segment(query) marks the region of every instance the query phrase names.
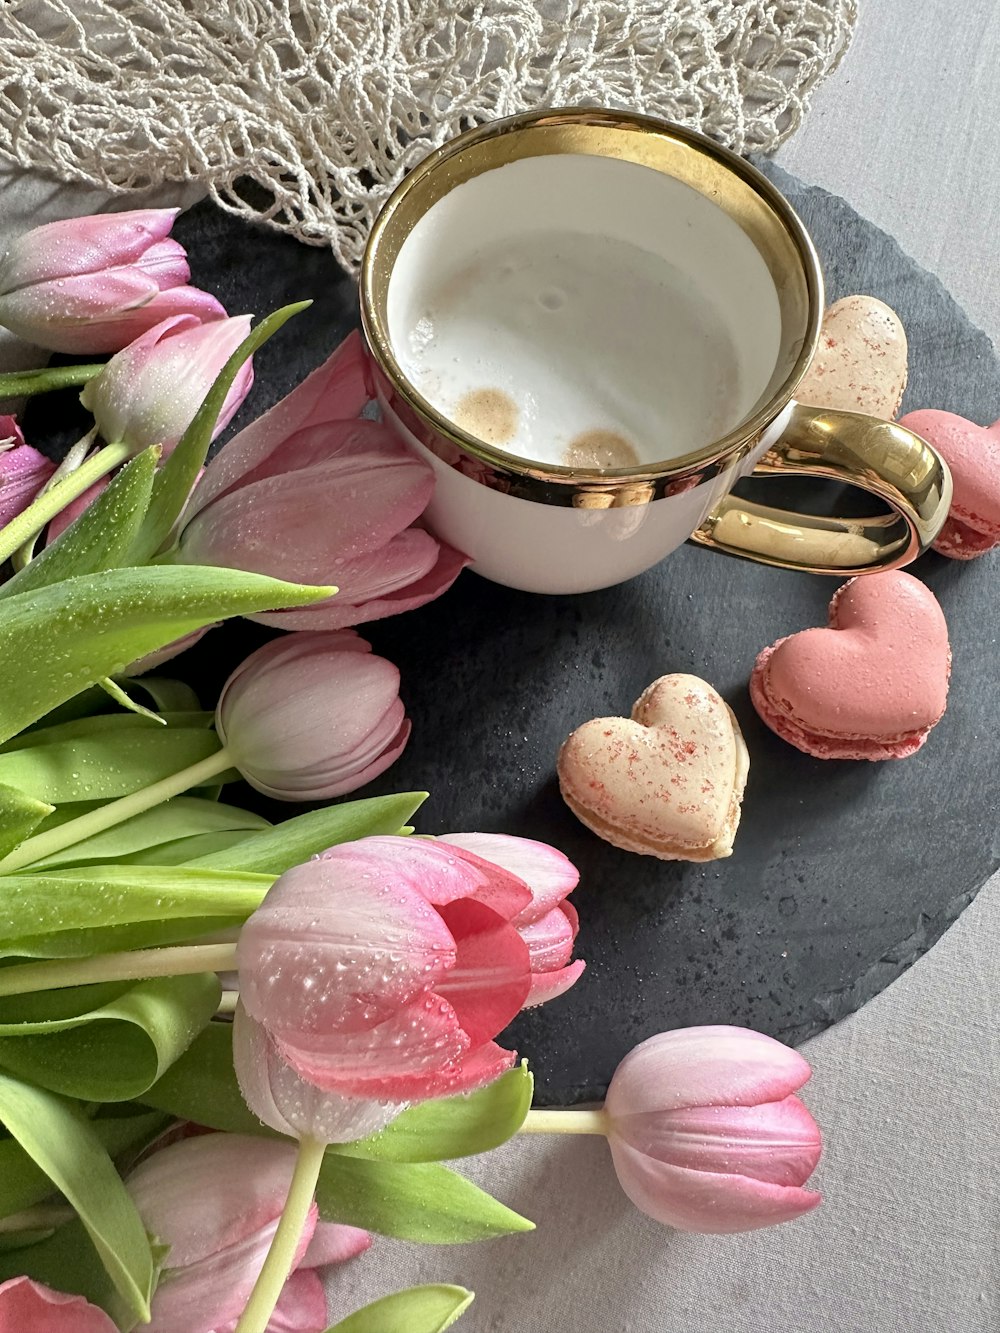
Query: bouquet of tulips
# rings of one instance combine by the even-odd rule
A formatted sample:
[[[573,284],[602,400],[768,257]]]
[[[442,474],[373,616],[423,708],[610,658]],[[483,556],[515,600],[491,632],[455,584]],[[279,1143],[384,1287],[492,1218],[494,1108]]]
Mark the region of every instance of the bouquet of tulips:
[[[732,1027],[688,1029],[650,1038],[623,1061],[600,1110],[531,1111],[532,1075],[497,1038],[520,1009],[561,997],[581,976],[571,895],[579,874],[558,850],[500,834],[414,835],[422,792],[339,803],[274,824],[219,799],[220,787],[239,777],[274,798],[315,802],[351,793],[392,764],[410,735],[394,666],[375,656],[354,626],[420,605],[448,588],[465,561],[415,524],[432,493],[430,469],[361,412],[369,397],[360,342],[352,337],[285,399],[234,437],[206,467],[209,444],[251,390],[253,352],[301,307],[287,307],[251,327],[189,284],[185,254],[169,236],[173,210],[148,210],[52,224],[19,238],[0,263],[0,323],[42,346],[111,359],[0,377],[0,400],[78,383],[95,426],[58,467],[25,442],[14,417],[0,419],[0,555],[14,570],[0,588],[0,1118],[0,1333],[111,1333],[144,1325],[159,1333],[321,1333],[329,1322],[319,1270],[365,1252],[374,1233],[435,1245],[484,1240],[531,1229],[531,1224],[441,1162],[488,1151],[520,1131],[605,1134],[623,1187],[639,1208],[671,1226],[725,1232],[787,1220],[813,1208],[820,1195],[802,1188],[820,1156],[819,1131],[795,1093],[810,1075],[804,1059],[768,1037]],[[208,712],[189,684],[147,673],[233,615],[288,630],[242,662]],[[451,1325],[473,1299],[463,1287],[440,1284],[392,1294],[332,1325],[340,1333],[434,1333]]]

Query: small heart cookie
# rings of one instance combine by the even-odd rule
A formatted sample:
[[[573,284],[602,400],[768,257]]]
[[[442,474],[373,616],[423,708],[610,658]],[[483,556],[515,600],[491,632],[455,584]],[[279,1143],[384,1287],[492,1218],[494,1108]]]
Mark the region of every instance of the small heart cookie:
[[[904,758],[917,752],[946,709],[951,658],[946,621],[934,595],[919,580],[899,570],[853,578],[836,592],[829,607],[829,628],[812,628],[779,640],[759,654],[750,679],[751,700],[762,719],[778,736],[806,753],[821,759],[883,760]]]
[[[982,427],[958,415],[938,410],[920,410],[906,414],[899,422],[932,444],[948,463],[953,478],[954,492],[948,519],[933,544],[935,551],[952,558],[967,560],[982,555],[1000,544],[1000,420],[987,427]]]
[[[891,308],[872,296],[856,295],[841,299],[828,308],[823,318],[817,351],[795,394],[797,400],[810,406],[862,412],[888,420],[893,420],[900,405],[907,381],[907,341],[902,323]]]
[[[591,720],[572,733],[560,750],[557,767],[562,796],[577,818],[600,837],[622,849],[668,860],[708,861],[730,856],[749,767],[749,756],[734,714],[715,690],[703,680],[688,674],[671,674],[654,681],[636,702],[630,719],[614,717]]]

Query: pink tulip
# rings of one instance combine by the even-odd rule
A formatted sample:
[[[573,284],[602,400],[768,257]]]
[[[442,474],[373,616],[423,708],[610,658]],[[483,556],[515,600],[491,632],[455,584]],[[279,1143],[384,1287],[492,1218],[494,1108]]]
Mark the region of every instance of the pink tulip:
[[[337,847],[280,877],[242,929],[237,951],[241,998],[234,1036],[234,1062],[247,1105],[270,1127],[328,1142],[350,1140],[383,1128],[409,1103],[479,1087],[511,1067],[516,1056],[493,1040],[525,1004],[549,997],[532,993],[532,927],[551,913],[576,881],[576,872],[560,853],[535,842],[516,848],[517,839],[484,840],[533,875],[533,885],[488,859],[443,840],[374,836]],[[536,956],[541,966],[566,972],[562,947]],[[579,964],[570,980],[564,974],[551,993],[558,993],[579,976]]]
[[[391,663],[372,654],[370,645],[351,630],[332,633],[309,633],[277,638],[249,656],[226,682],[217,705],[216,727],[236,766],[255,789],[282,800],[321,800],[345,794],[367,783],[390,766],[404,749],[412,728],[399,697],[399,672]]]
[[[5,525],[27,508],[55,472],[55,464],[25,442],[15,418],[11,416],[0,416],[0,527]]]
[[[430,602],[449,587],[468,560],[414,524],[432,497],[433,470],[377,422],[353,419],[366,400],[365,362],[358,335],[353,333],[316,372],[266,415],[237,435],[208,467],[189,508],[176,558],[191,563],[234,567],[302,582],[324,582],[338,586],[338,596],[307,609],[264,614],[252,618],[285,629],[336,629],[386,617]]]
[[[703,1026],[669,1031],[644,1041],[621,1062],[609,1086],[605,1108],[609,1122],[608,1137],[619,1181],[634,1205],[654,1219],[680,1229],[706,1233],[725,1233],[754,1229],[797,1218],[819,1204],[822,1195],[802,1188],[821,1156],[821,1137],[811,1114],[794,1094],[808,1079],[812,1070],[801,1055],[771,1038],[747,1029],[725,1026]]]
[[[249,333],[251,316],[223,318],[204,325],[191,315],[178,315],[162,320],[113,357],[99,374],[87,383],[80,396],[82,404],[93,414],[100,434],[109,442],[124,441],[133,452],[160,443],[165,456],[175,447],[228,359]],[[252,358],[243,364],[227,396],[213,434],[217,435],[228,423],[246,397],[253,382]]]
[[[292,1144],[239,1135],[207,1134],[172,1144],[146,1159],[128,1175],[126,1186],[148,1231],[169,1248],[164,1273],[152,1300],[152,1322],[142,1327],[152,1333],[232,1333],[259,1273],[283,1211],[297,1154]],[[355,1228],[318,1222],[316,1203],[312,1203],[295,1258],[294,1268],[268,1329],[290,1333],[320,1333],[327,1325],[325,1297],[315,1267],[352,1258],[369,1247],[370,1235]]]
[[[91,1304],[82,1297],[55,1291],[25,1276],[20,1276],[0,1283],[0,1333],[117,1333],[117,1326],[103,1310]]]
[[[75,353],[116,352],[167,317],[184,314],[204,323],[225,318],[225,310],[212,295],[187,285],[190,272],[183,247],[167,237],[179,209],[146,209],[69,219],[36,227],[16,239],[0,261],[0,323],[22,338],[50,350]]]

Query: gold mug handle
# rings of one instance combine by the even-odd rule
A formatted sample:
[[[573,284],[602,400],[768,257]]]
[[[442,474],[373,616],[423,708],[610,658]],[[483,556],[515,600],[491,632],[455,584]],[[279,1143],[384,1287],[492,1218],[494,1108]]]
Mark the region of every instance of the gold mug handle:
[[[946,463],[928,443],[904,427],[860,413],[817,408],[793,402],[791,417],[781,436],[756,465],[753,475],[803,475],[844,483],[871,492],[886,502],[889,512],[875,517],[854,519],[817,516],[763,506],[732,495],[725,496],[691,537],[694,541],[709,548],[779,567],[842,576],[906,566],[931,544],[945,522],[952,497],[952,480]]]

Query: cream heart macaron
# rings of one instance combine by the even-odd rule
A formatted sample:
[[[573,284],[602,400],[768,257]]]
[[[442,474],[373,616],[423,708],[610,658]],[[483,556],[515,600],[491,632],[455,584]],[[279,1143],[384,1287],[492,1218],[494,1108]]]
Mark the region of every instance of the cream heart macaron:
[[[898,411],[907,382],[908,364],[907,343],[904,326],[891,308],[873,296],[853,295],[841,299],[828,308],[823,318],[817,351],[795,394],[798,401],[811,406],[865,413],[891,421]]]
[[[609,717],[588,721],[571,734],[560,750],[556,767],[563,799],[577,818],[600,837],[621,849],[667,860],[708,861],[730,856],[740,816],[740,805],[749,769],[749,755],[733,712],[712,686],[695,676],[681,673],[662,676],[646,689],[632,710],[631,718]]]

